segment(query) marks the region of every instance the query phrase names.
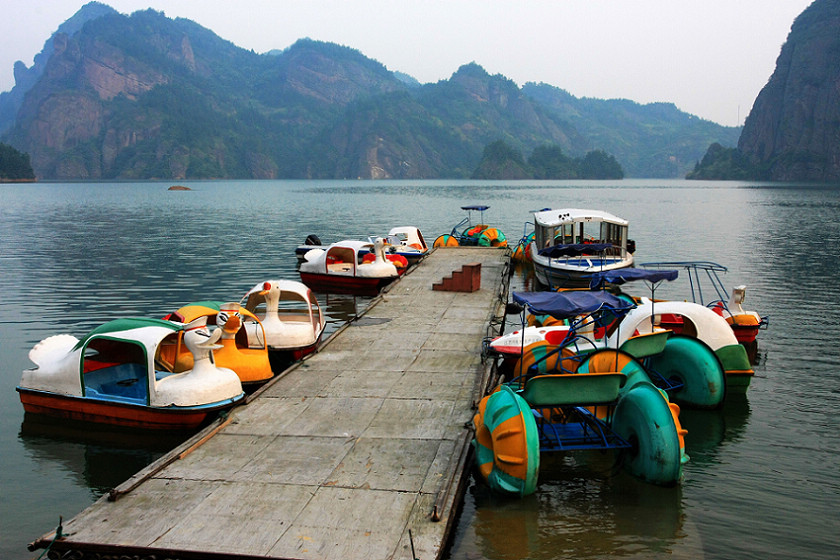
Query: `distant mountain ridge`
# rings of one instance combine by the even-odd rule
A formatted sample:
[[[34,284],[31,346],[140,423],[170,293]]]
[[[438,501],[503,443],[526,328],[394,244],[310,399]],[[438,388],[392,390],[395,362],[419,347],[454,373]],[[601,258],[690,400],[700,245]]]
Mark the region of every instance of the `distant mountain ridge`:
[[[425,85],[402,73],[393,72],[352,48],[304,39],[283,50],[260,55],[238,47],[187,19],[170,19],[150,9],[126,16],[96,2],[87,4],[53,36],[31,69],[22,68],[14,90],[0,95],[0,139],[29,155],[37,176],[44,179],[337,178],[467,178],[473,173],[486,146],[500,140],[525,154],[542,145],[559,146],[568,156],[579,157],[591,150],[603,150],[615,156],[630,177],[675,177],[684,175],[711,142],[734,146],[739,129],[717,125],[682,112],[670,104],[641,105],[625,100],[578,99],[554,86],[529,84],[522,88],[503,76],[492,76],[475,63],[465,64],[447,80]]]

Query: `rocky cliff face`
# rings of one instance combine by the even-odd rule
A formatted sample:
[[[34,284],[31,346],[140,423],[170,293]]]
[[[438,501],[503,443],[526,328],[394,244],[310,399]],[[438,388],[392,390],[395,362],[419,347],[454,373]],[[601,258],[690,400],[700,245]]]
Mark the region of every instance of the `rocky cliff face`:
[[[42,179],[377,178],[467,178],[473,173],[486,145],[501,139],[525,155],[544,145],[558,146],[572,158],[594,149],[614,150],[604,142],[630,147],[618,160],[645,177],[675,176],[673,171],[643,163],[662,153],[661,142],[649,142],[652,117],[669,142],[686,146],[685,160],[695,161],[711,141],[729,145],[727,128],[692,118],[675,109],[654,117],[652,109],[614,100],[601,102],[607,106],[621,105],[624,122],[607,115],[596,128],[583,126],[589,117],[570,122],[569,114],[529,94],[504,76],[490,75],[476,63],[463,66],[448,80],[422,85],[397,75],[352,48],[304,39],[281,52],[261,55],[239,48],[189,20],[169,18],[150,9],[125,16],[92,2],[80,11],[84,24],[63,27],[51,38],[32,69],[18,65],[15,95],[0,94],[0,139],[29,155],[37,176]],[[584,101],[567,96],[571,114],[582,115]],[[626,122],[640,123],[630,137]],[[3,131],[4,114],[11,124]]]
[[[840,181],[840,0],[817,0],[796,19],[778,58],[775,71],[757,98],[744,126],[737,148],[755,164],[767,179],[782,181]]]

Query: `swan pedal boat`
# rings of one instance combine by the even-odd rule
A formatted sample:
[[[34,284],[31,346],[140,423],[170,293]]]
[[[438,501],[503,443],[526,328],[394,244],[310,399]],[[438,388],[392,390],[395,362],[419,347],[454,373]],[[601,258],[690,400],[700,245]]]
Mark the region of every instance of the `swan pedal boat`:
[[[406,259],[408,265],[414,265],[427,254],[429,248],[419,228],[412,226],[393,227],[383,239],[386,256],[395,255]],[[299,262],[304,261],[304,255],[309,251],[322,245],[320,238],[316,235],[308,235],[304,244],[297,247],[295,253]],[[371,243],[375,243],[376,236],[368,238]]]
[[[589,275],[601,271],[613,270],[632,266],[634,261],[633,254],[635,243],[628,239],[629,221],[604,211],[572,208],[559,209],[545,209],[534,213],[534,228],[533,237],[526,252],[534,267],[535,277],[539,283],[551,289],[589,286]]]
[[[222,332],[219,342],[220,348],[216,349],[213,354],[215,365],[233,370],[239,377],[244,387],[249,390],[255,388],[271,379],[274,375],[270,361],[268,349],[264,342],[266,338],[263,327],[257,316],[236,302],[207,301],[189,303],[163,318],[183,323],[190,323],[202,317],[206,320],[208,326],[214,326]],[[173,371],[180,372],[192,369],[194,363],[193,354],[187,350],[183,342],[183,333],[179,333],[177,345],[166,345],[161,350],[161,355],[167,363],[173,364]],[[260,332],[261,336],[249,336],[248,330]],[[257,344],[260,339],[263,343]]]
[[[25,412],[83,421],[154,430],[191,429],[199,427],[218,413],[239,403],[245,397],[239,377],[232,370],[218,367],[213,363],[212,351],[220,347],[221,329],[210,334],[204,317],[188,324],[149,318],[125,318],[108,322],[94,329],[81,339],[68,334],[55,335],[42,340],[29,351],[29,358],[37,366],[24,371],[17,389]],[[174,364],[165,362],[166,347],[178,345],[180,336],[194,358],[193,368],[183,372],[173,372]]]
[[[338,293],[347,293],[361,295],[376,295],[385,286],[394,281],[406,271],[406,265],[400,261],[399,266],[387,258],[384,251],[385,242],[379,239],[374,243],[355,240],[344,240],[332,244],[325,249],[315,248],[306,253],[299,267],[299,272],[302,282],[314,290]]]
[[[642,263],[641,267],[648,269],[675,268],[681,268],[685,270],[690,280],[691,301],[708,307],[723,317],[730,325],[738,341],[748,347],[754,345],[759,331],[767,328],[769,321],[767,316],[761,316],[755,311],[743,309],[742,305],[746,297],[746,285],[734,286],[727,298],[727,291],[718,273],[726,273],[728,269],[724,266],[714,262],[706,261],[671,261]],[[712,300],[704,300],[703,289],[704,284],[711,286],[715,293]],[[675,321],[671,326],[675,331],[680,328],[679,322]]]
[[[282,279],[272,279],[257,284],[244,295],[240,303],[256,320],[246,322],[244,330],[251,349],[267,346],[270,358],[276,363],[281,362],[285,365],[300,359],[316,350],[326,326],[326,317],[311,289],[302,282]]]

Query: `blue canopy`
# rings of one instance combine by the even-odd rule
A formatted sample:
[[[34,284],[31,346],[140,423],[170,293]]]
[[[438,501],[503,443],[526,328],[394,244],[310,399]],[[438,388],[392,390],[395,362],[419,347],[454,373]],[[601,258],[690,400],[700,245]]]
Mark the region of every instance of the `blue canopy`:
[[[604,291],[568,291],[566,292],[513,292],[513,301],[529,309],[534,314],[539,315],[548,314],[559,319],[573,317],[583,314],[589,314],[601,309],[620,310],[629,310],[636,305]]]
[[[607,243],[590,243],[588,244],[560,244],[545,248],[539,251],[539,255],[550,258],[554,258],[572,256],[578,256],[586,254],[595,254],[604,252],[614,245]]]
[[[675,280],[678,275],[678,270],[658,270],[634,268],[622,268],[606,271],[601,271],[589,275],[590,279],[590,288],[596,288],[603,283],[610,283],[619,285],[631,281],[642,280],[656,283],[664,280],[671,281]]]
[[[466,210],[474,210],[483,211],[489,209],[489,206],[483,205],[471,205],[469,206],[462,206],[461,209]]]

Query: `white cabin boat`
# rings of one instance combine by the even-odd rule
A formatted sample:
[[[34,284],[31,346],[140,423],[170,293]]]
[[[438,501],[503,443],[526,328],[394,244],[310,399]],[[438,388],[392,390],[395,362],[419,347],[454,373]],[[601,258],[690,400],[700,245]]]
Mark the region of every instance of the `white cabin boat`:
[[[545,210],[534,213],[534,239],[528,252],[534,266],[536,279],[541,284],[552,289],[589,286],[589,274],[632,266],[634,243],[628,239],[629,221],[603,211],[568,208],[556,210]]]

